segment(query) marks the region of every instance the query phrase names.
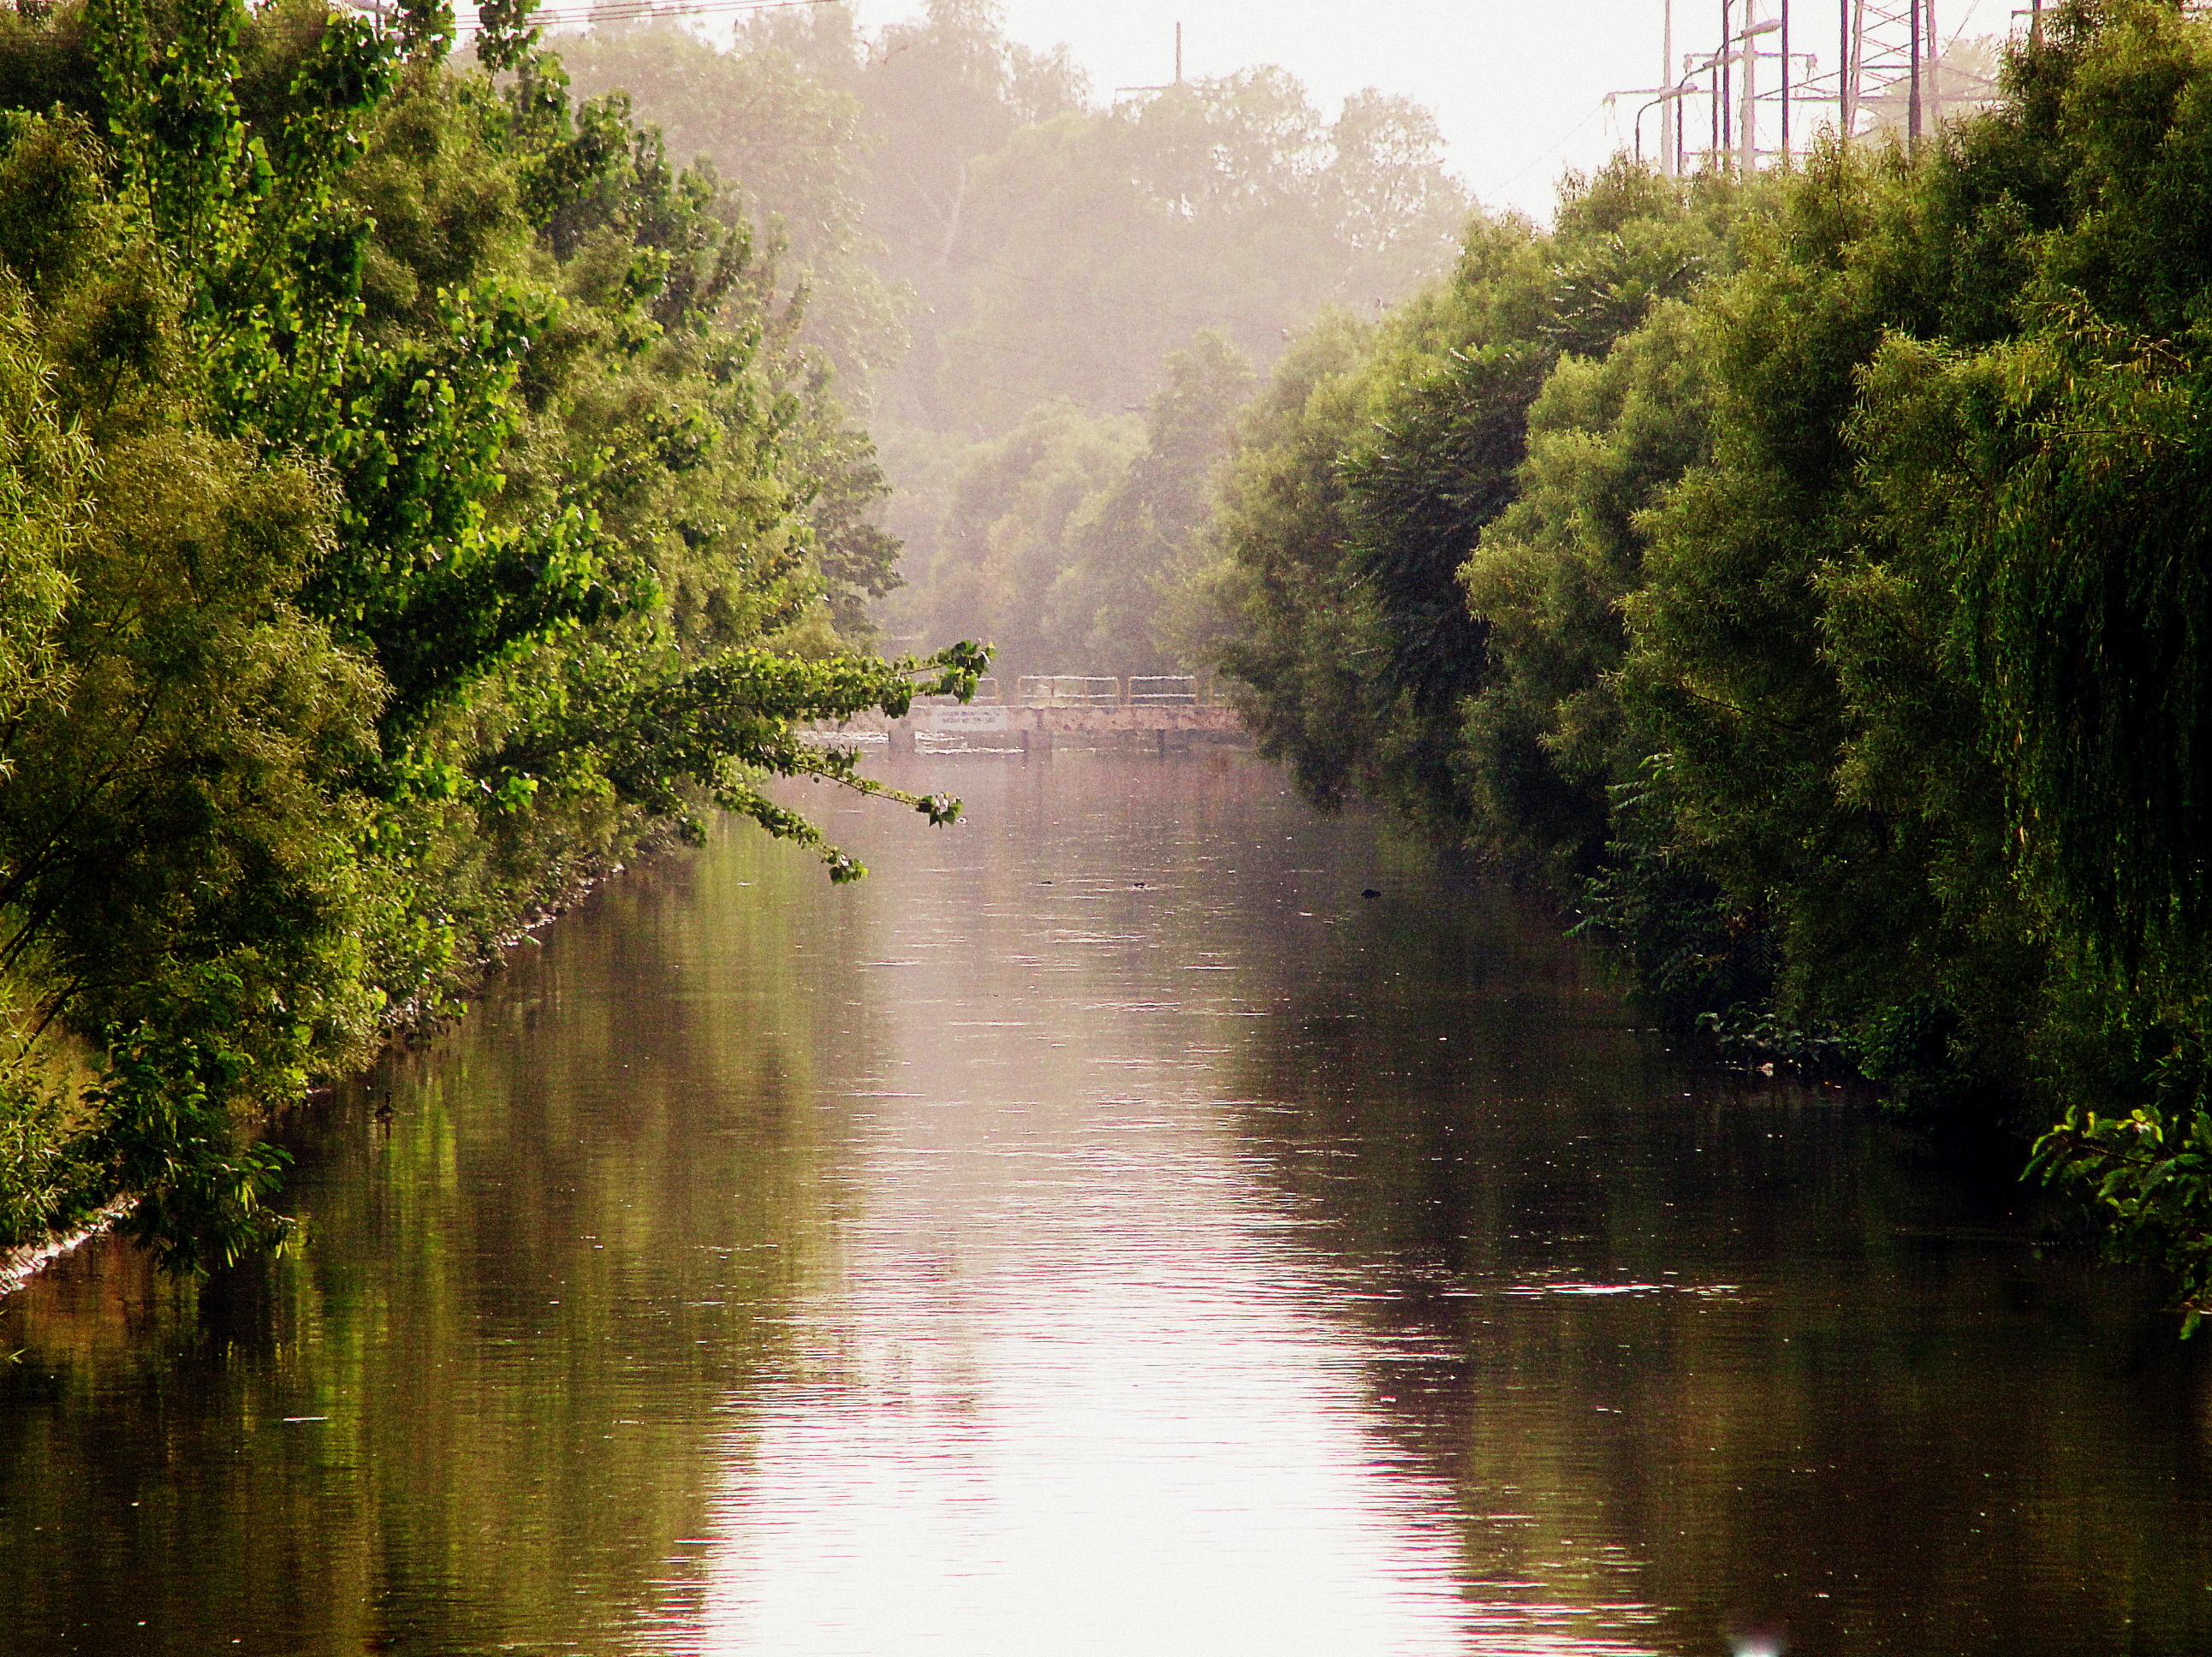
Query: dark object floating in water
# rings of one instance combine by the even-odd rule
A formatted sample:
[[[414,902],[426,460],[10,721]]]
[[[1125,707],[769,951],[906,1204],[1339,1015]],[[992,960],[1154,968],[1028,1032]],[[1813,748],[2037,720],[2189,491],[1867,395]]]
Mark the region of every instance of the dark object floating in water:
[[[1381,895],[1377,889],[1371,888],[1363,889],[1361,895],[1364,899],[1371,900],[1377,899]]]

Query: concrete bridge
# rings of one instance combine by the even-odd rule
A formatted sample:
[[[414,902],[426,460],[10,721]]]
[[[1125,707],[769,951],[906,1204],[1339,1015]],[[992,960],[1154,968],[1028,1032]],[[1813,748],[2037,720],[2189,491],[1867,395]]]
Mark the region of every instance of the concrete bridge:
[[[987,675],[975,698],[963,705],[951,698],[920,697],[906,719],[856,720],[850,730],[883,730],[893,752],[913,751],[921,737],[961,741],[965,746],[1049,754],[1055,744],[1097,745],[1146,742],[1162,752],[1200,742],[1238,742],[1245,739],[1237,715],[1191,676],[1024,676],[1014,683],[1012,699],[1002,699],[1000,681]]]

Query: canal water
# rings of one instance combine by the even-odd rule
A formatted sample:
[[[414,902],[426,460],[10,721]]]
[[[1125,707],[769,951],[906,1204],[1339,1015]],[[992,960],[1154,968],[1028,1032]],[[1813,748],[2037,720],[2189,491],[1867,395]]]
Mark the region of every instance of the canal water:
[[[874,877],[836,889],[803,856],[742,830],[621,880],[514,957],[469,1018],[297,1125],[297,1252],[198,1286],[162,1281],[120,1247],[88,1247],[0,1305],[0,1653],[121,1654],[727,1654],[729,1657],[1429,1657],[1429,1654],[2179,1654],[2212,1651],[2212,1405],[2202,1350],[2176,1342],[2144,1284],[2035,1253],[2016,1191],[1929,1167],[1841,1094],[1692,1065],[1638,1025],[1602,956],[1504,891],[1433,867],[1358,816],[1317,818],[1247,755],[1187,754],[892,761],[896,781],[964,795],[969,820],[941,830],[899,809],[811,797]]]

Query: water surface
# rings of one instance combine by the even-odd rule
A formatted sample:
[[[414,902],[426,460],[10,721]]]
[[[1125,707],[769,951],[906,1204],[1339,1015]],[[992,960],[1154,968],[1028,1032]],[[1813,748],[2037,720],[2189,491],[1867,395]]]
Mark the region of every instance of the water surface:
[[[194,1288],[160,1281],[125,1248],[90,1247],[1,1307],[0,1651],[12,1654],[708,1653],[764,1657],[1718,1653],[1757,1630],[1799,1653],[2193,1653],[2212,1648],[2206,1372],[2136,1280],[2035,1256],[2015,1193],[1928,1168],[1841,1095],[1689,1065],[1638,1027],[1602,958],[1504,893],[1428,866],[1357,816],[1317,819],[1245,756],[907,760],[899,780],[965,795],[971,818],[950,830],[877,804],[830,817],[876,876],[832,889],[808,859],[742,832],[623,880],[515,957],[470,1018],[299,1125],[298,1253]]]

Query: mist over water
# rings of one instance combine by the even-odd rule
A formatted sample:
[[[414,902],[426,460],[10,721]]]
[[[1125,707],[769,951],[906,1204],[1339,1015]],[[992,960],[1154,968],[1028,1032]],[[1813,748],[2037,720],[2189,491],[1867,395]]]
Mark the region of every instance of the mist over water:
[[[301,1252],[191,1289],[101,1247],[1,1304],[0,1618],[9,1653],[177,1653],[1164,1654],[1718,1653],[1766,1637],[1799,1653],[2189,1653],[2212,1639],[2201,1357],[2175,1344],[2134,1280],[2035,1257],[2014,1197],[1928,1172],[1835,1091],[1759,1083],[1686,1065],[1636,1025],[1602,957],[1498,890],[1430,867],[1358,816],[1318,818],[1245,755],[899,761],[895,780],[964,795],[970,817],[949,831],[876,807],[829,816],[875,876],[833,889],[805,859],[738,833],[619,882],[516,958],[465,1023],[301,1125]]]

